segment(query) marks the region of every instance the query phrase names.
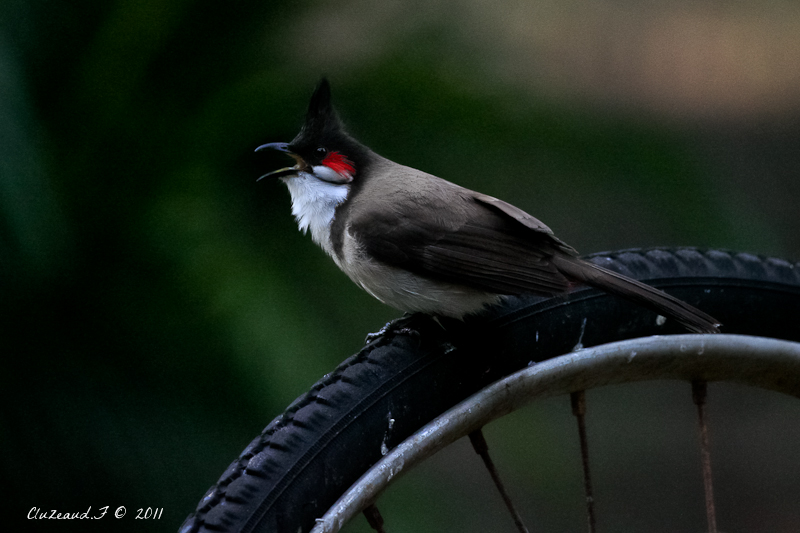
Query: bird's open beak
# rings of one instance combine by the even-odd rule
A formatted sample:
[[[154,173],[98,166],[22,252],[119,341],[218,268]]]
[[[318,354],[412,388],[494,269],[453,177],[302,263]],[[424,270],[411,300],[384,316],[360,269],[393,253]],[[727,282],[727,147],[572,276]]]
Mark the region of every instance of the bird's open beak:
[[[258,152],[267,149],[273,149],[283,152],[292,157],[297,161],[297,165],[290,167],[286,167],[270,172],[259,177],[257,181],[268,177],[277,178],[293,175],[306,168],[307,164],[298,156],[289,149],[288,143],[269,143],[257,147],[255,151]]]

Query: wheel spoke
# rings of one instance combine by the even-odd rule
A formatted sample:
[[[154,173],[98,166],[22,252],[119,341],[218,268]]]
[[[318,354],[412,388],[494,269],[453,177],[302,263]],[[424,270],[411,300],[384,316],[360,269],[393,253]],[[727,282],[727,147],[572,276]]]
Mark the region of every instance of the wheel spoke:
[[[378,509],[374,503],[366,507],[363,511],[363,513],[370,527],[378,533],[386,533],[384,527],[384,521]]]
[[[588,449],[588,441],[585,423],[586,402],[585,397],[585,390],[570,393],[572,411],[577,420],[581,452],[581,456],[583,471],[587,513],[588,529],[589,533],[595,533],[596,527],[594,508],[594,500],[591,480]]]
[[[477,454],[481,457],[493,481],[515,523],[517,530],[521,533],[528,533],[528,530],[522,521],[521,516],[514,506],[507,492],[496,468],[488,452],[488,445],[484,437],[481,429],[477,429],[469,434],[470,441]]]
[[[697,407],[700,446],[703,478],[704,486],[706,510],[709,533],[717,533],[716,517],[713,493],[710,452],[708,433],[704,410],[707,394],[707,381],[696,380],[692,382],[692,393],[693,401]]]

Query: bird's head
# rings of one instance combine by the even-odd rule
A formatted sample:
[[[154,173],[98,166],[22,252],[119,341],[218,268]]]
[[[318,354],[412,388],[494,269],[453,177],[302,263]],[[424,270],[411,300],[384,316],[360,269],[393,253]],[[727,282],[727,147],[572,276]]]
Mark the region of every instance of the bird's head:
[[[365,158],[366,148],[356,141],[345,132],[342,123],[332,105],[330,86],[327,80],[323,78],[316,88],[311,98],[305,121],[299,134],[289,143],[270,143],[259,146],[256,151],[272,149],[286,153],[296,161],[295,165],[267,173],[259,178],[276,177],[286,180],[297,177],[312,177],[331,184],[348,185],[354,180]]]

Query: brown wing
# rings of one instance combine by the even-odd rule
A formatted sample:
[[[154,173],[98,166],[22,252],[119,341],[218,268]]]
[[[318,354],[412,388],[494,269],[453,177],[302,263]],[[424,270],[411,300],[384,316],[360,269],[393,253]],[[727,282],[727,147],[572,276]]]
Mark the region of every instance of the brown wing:
[[[718,332],[718,321],[684,302],[645,284],[579,259],[575,250],[556,238],[548,227],[527,213],[501,200],[465,189],[414,171],[401,176],[406,179],[415,179],[426,194],[411,196],[396,190],[376,195],[380,201],[361,205],[361,210],[355,209],[348,229],[370,255],[380,261],[427,277],[500,294],[531,293],[541,295],[552,295],[566,291],[575,283],[585,283],[628,299],[674,319],[695,332]]]
[[[371,211],[351,221],[350,232],[364,246],[367,253],[381,262],[408,270],[423,276],[500,294],[517,294],[525,292],[550,296],[567,290],[571,284],[550,261],[555,253],[574,254],[573,250],[554,237],[548,227],[523,211],[497,199],[477,193],[455,195],[456,205],[436,205],[436,199],[427,198],[423,203],[417,199],[381,212]],[[436,216],[437,211],[447,209],[448,215],[446,220]]]

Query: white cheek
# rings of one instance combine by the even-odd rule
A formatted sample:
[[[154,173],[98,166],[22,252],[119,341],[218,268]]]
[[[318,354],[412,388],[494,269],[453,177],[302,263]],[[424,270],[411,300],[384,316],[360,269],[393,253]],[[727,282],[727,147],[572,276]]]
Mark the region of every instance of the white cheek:
[[[352,182],[352,175],[348,173],[339,173],[327,166],[323,165],[312,166],[313,173],[320,179],[330,183],[334,183],[338,184]]]

